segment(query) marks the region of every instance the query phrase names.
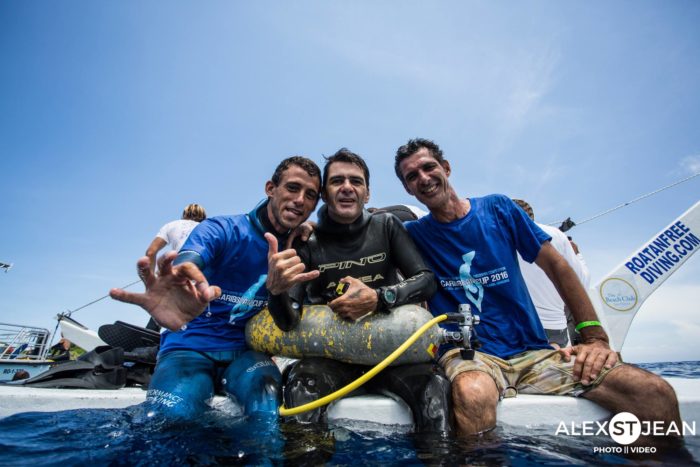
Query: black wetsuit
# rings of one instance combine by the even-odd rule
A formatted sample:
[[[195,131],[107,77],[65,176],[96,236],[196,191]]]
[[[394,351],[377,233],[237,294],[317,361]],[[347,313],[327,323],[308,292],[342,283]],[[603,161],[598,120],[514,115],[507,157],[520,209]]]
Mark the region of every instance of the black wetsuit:
[[[358,278],[372,289],[391,288],[397,295],[395,306],[427,300],[436,290],[434,275],[425,264],[400,220],[388,213],[369,214],[366,210],[353,224],[340,224],[331,220],[324,205],[319,212],[319,224],[308,242],[296,245],[297,252],[308,271],[318,269],[321,277],[304,285],[296,286],[286,294],[271,297],[268,306],[277,325],[284,330],[291,330],[298,323],[303,303],[324,304],[335,298],[334,292],[340,279],[347,276]],[[450,383],[436,362],[395,366],[387,368],[368,383],[369,389],[378,392],[388,391],[402,398],[412,409],[417,432],[451,433],[451,398]],[[286,407],[295,407],[327,395],[356,379],[371,367],[315,357],[301,359],[288,371],[284,388],[284,399]],[[325,407],[299,415],[298,420],[321,422],[325,417]],[[390,312],[385,306],[377,305],[380,312]]]

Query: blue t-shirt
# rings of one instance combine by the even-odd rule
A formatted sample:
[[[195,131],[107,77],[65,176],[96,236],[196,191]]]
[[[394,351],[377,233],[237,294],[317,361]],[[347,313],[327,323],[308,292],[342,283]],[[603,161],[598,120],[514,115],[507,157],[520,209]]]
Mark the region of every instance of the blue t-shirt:
[[[267,261],[268,245],[259,227],[252,224],[249,216],[255,215],[254,212],[248,215],[224,216],[209,218],[200,223],[191,233],[180,252],[194,252],[201,257],[203,264],[202,270],[210,285],[218,285],[222,290],[221,297],[211,302],[208,308],[200,315],[188,324],[185,330],[175,332],[165,331],[161,337],[161,353],[173,350],[220,351],[241,350],[246,348],[245,337],[245,323],[267,305],[268,292],[265,286],[268,265]]]
[[[434,272],[439,284],[438,291],[429,302],[433,316],[457,311],[460,303],[471,304],[472,312],[480,316],[481,322],[474,328],[482,347],[478,351],[504,358],[529,350],[550,348],[545,333],[529,295],[518,266],[517,251],[528,263],[535,260],[542,244],[550,239],[520,208],[504,195],[491,195],[481,198],[470,198],[471,208],[466,217],[447,223],[440,223],[430,215],[406,224],[407,229],[427,262]]]

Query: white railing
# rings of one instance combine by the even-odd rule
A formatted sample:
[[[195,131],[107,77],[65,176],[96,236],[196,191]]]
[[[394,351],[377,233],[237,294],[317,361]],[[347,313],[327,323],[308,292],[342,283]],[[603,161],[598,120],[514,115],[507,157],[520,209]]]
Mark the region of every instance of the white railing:
[[[50,342],[50,332],[46,329],[37,327],[0,323],[0,360],[22,359],[39,360],[43,360],[48,353]]]

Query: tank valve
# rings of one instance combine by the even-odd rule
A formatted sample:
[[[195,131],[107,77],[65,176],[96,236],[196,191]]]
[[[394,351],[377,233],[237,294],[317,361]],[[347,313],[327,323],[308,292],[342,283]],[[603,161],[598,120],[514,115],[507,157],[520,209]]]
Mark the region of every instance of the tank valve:
[[[449,313],[447,321],[458,323],[460,330],[456,331],[443,330],[443,340],[447,342],[459,344],[461,348],[460,353],[463,360],[473,360],[475,354],[475,350],[479,347],[478,341],[473,328],[480,323],[480,317],[471,313],[471,305],[467,304],[460,304],[458,308],[458,313]]]

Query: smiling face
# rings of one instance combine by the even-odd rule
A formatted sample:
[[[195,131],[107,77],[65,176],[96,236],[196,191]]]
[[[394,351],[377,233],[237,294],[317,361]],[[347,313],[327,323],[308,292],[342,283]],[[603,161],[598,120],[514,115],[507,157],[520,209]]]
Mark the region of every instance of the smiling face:
[[[278,186],[271,181],[266,182],[265,191],[269,199],[268,208],[268,216],[273,226],[278,233],[283,233],[296,227],[306,220],[316,207],[320,185],[320,176],[311,176],[302,168],[297,165],[290,165],[283,173]]]
[[[330,218],[338,223],[349,224],[353,222],[360,216],[365,205],[369,200],[369,191],[362,168],[355,164],[347,162],[334,162],[329,165],[326,186],[322,196],[324,201],[327,205]]]
[[[423,147],[400,162],[399,167],[405,187],[408,193],[414,196],[422,203],[431,210],[447,205],[450,198],[451,188],[448,179],[451,172],[449,162],[445,160],[441,163],[435,159],[427,148]]]

